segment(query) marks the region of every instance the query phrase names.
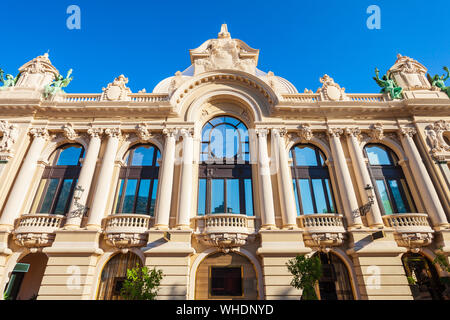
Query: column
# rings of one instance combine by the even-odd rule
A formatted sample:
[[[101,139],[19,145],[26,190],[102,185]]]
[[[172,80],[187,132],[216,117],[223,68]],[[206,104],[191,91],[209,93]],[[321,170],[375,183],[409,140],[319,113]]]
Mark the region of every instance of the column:
[[[357,228],[362,226],[362,221],[359,215],[359,208],[353,187],[345,155],[341,144],[340,137],[343,133],[343,129],[331,128],[328,131],[332,153],[334,159],[337,179],[340,191],[342,203],[344,208],[344,211],[349,227]]]
[[[193,158],[193,129],[181,129],[179,133],[183,136],[182,149],[182,160],[181,179],[179,200],[177,222],[177,229],[186,229],[190,228],[190,218],[192,195],[192,187]]]
[[[273,194],[272,190],[270,170],[268,153],[267,146],[267,139],[268,129],[256,129],[255,131],[257,136],[258,146],[258,171],[260,176],[259,187],[260,185],[261,215],[261,227],[262,229],[275,227],[275,216],[273,200]]]
[[[23,205],[25,198],[27,195],[27,191],[31,183],[37,167],[37,162],[46,143],[49,137],[47,129],[32,128],[29,133],[33,136],[33,140],[17,176],[14,183],[0,219],[0,225],[11,227],[14,225],[14,220],[19,217],[21,213],[20,211]]]
[[[297,215],[297,211],[295,203],[295,197],[293,188],[293,184],[290,172],[290,168],[289,166],[287,152],[285,148],[285,141],[286,129],[272,129],[272,135],[274,146],[273,150],[276,154],[277,161],[276,165],[277,169],[277,178],[279,191],[281,202],[283,228],[296,228],[297,224],[296,219]]]
[[[165,136],[165,144],[163,158],[163,162],[160,170],[161,170],[159,185],[160,187],[156,205],[155,224],[155,229],[167,229],[169,225],[171,203],[173,183],[175,152],[175,129],[167,129],[167,128],[162,131]]]
[[[102,219],[105,214],[106,206],[109,194],[110,194],[111,180],[114,168],[114,162],[118,147],[121,134],[120,129],[116,128],[114,129],[106,129],[105,132],[108,137],[105,153],[102,160],[102,163],[93,199],[92,206],[89,211],[89,216],[87,224],[87,229],[100,229]]]
[[[439,198],[429,175],[423,162],[419,152],[414,142],[413,137],[416,132],[415,128],[401,128],[401,141],[410,165],[411,170],[416,182],[423,200],[425,208],[432,221],[433,226],[439,229],[448,226],[448,222]]]
[[[74,229],[79,228],[84,214],[85,212],[86,204],[95,170],[101,145],[101,135],[104,131],[99,128],[91,128],[87,131],[91,138],[90,137],[89,145],[83,162],[81,171],[77,183],[76,188],[80,188],[83,190],[79,196],[79,199],[73,199],[70,207],[66,223],[64,229]]]
[[[364,203],[369,203],[370,199],[364,189],[368,185],[373,187],[371,179],[364,156],[359,143],[360,129],[358,128],[347,128],[346,131],[350,154],[356,173],[356,177],[358,184],[360,194],[361,198]],[[368,215],[369,227],[383,227],[384,225],[379,206],[377,202],[374,197],[373,203],[371,207],[371,215]]]

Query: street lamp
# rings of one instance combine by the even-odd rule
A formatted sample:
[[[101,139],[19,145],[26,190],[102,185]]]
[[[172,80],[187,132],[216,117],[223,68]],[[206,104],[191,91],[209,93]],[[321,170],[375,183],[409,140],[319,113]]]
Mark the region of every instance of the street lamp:
[[[367,184],[364,188],[367,194],[367,196],[369,200],[369,202],[365,204],[361,207],[359,208],[360,214],[361,216],[365,216],[370,210],[372,205],[374,204],[373,187],[369,184]]]

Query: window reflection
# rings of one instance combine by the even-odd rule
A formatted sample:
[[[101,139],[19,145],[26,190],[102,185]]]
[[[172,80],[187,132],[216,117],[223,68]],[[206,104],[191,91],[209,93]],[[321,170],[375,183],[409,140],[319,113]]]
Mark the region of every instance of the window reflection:
[[[329,181],[329,174],[328,169],[325,164],[325,159],[321,151],[316,147],[312,145],[297,145],[292,148],[290,154],[292,158],[292,172],[296,205],[298,215],[302,214],[329,213],[335,213],[335,207],[331,187]]]

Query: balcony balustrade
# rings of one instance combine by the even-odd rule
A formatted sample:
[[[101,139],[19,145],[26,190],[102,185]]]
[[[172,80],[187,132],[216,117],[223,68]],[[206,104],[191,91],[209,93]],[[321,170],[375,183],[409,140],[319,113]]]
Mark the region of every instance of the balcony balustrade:
[[[104,231],[106,242],[110,245],[122,249],[144,246],[147,242],[147,231],[149,228],[152,217],[140,214],[115,214],[109,216],[104,219]]]
[[[44,214],[28,214],[22,216],[16,220],[16,226],[14,232],[13,231],[15,241],[18,245],[26,247],[34,251],[41,247],[46,247],[51,245],[55,237],[55,231],[61,227],[66,217],[62,215]]]
[[[312,214],[310,215],[304,215],[297,217],[299,225],[305,231],[304,238],[306,245],[313,247],[319,247],[324,248],[334,246],[338,246],[342,244],[346,231],[344,227],[342,215],[332,214]]]

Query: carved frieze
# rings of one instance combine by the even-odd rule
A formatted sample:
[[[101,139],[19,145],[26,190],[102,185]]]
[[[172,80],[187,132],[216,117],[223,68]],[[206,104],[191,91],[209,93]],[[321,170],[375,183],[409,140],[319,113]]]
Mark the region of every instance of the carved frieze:
[[[115,101],[129,101],[130,99],[129,95],[132,91],[125,85],[128,83],[128,79],[123,75],[118,76],[113,82],[108,84],[107,88],[102,88],[103,92],[100,100]]]
[[[320,81],[322,84],[322,88],[319,88],[317,92],[320,93],[321,97],[322,100],[337,101],[343,101],[348,100],[348,99],[345,92],[345,88],[341,88],[339,84],[335,83],[333,78],[332,78],[326,74],[321,78],[320,77]]]
[[[0,134],[1,138],[0,143],[0,152],[3,153],[12,153],[13,151],[12,147],[16,141],[18,137],[18,130],[17,125],[13,124],[11,124],[7,121],[3,120],[1,121],[0,122]]]
[[[450,131],[450,124],[443,120],[439,120],[433,124],[428,126],[425,131],[431,150],[432,154],[435,159],[439,160],[444,157],[445,159],[445,154],[450,153],[450,147],[445,140],[443,135],[445,131]]]

